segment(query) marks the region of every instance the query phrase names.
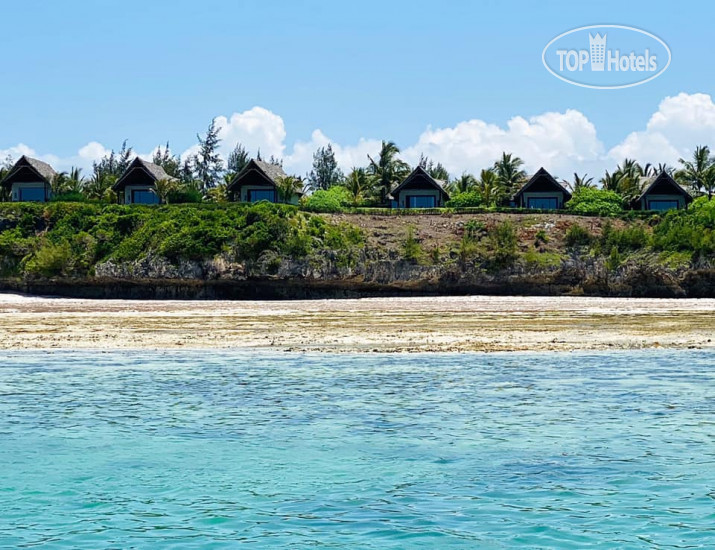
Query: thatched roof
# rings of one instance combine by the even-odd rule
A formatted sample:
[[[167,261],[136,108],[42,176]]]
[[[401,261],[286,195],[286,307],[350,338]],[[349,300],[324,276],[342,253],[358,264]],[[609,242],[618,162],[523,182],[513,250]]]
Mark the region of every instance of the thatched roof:
[[[513,198],[515,200],[532,186],[540,180],[544,179],[557,190],[564,193],[564,202],[570,199],[572,195],[568,189],[567,189],[561,184],[547,171],[542,166],[516,193]]]
[[[262,160],[251,159],[245,167],[233,178],[228,187],[229,190],[238,185],[241,179],[245,176],[252,170],[256,170],[265,177],[268,181],[274,185],[276,185],[280,179],[286,177],[286,174],[281,166],[262,161]]]
[[[112,189],[116,190],[120,188],[125,184],[124,180],[128,177],[132,170],[136,169],[140,169],[146,172],[150,176],[153,181],[164,180],[175,180],[175,178],[169,176],[161,166],[136,157],[130,164],[114,185]]]
[[[671,175],[666,172],[662,172],[656,176],[640,178],[639,182],[641,190],[641,194],[636,200],[640,201],[642,199],[648,194],[652,192],[660,194],[667,194],[657,190],[664,186],[672,189],[671,193],[679,194],[685,197],[686,203],[691,202],[693,199],[691,195],[673,179]]]
[[[39,177],[47,183],[50,183],[57,174],[56,172],[48,163],[23,155],[18,160],[9,171],[7,175],[2,181],[3,186],[8,181],[22,168],[28,168],[35,172]]]
[[[420,166],[418,166],[398,185],[389,193],[389,198],[394,200],[394,196],[416,179],[421,178],[428,182],[432,186],[446,196],[447,200],[449,199],[449,195],[445,188],[446,183],[442,180],[438,180],[429,175],[429,174],[425,169]]]

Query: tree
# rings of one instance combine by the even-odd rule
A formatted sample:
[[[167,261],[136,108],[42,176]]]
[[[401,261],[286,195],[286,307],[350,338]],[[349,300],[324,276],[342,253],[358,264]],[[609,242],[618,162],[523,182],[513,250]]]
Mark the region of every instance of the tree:
[[[476,186],[477,182],[476,178],[472,175],[465,172],[458,178],[452,181],[449,185],[449,189],[450,193],[465,193],[470,191]]]
[[[611,191],[617,192],[621,175],[617,170],[612,174],[606,171],[605,176],[600,179],[601,184],[603,189]]]
[[[168,141],[163,149],[160,145],[153,155],[152,162],[157,165],[162,167],[167,175],[171,176],[173,178],[179,178],[181,170],[181,161],[179,157],[172,154],[170,149]]]
[[[574,176],[573,183],[566,182],[567,184],[574,192],[581,189],[588,188],[594,188],[593,179],[586,174],[580,176],[575,171]]]
[[[371,179],[364,168],[353,168],[346,178],[343,184],[350,196],[352,204],[356,206],[363,202],[372,192]]]
[[[377,198],[381,204],[387,203],[387,197],[393,188],[401,182],[408,174],[410,170],[409,165],[396,157],[400,150],[394,142],[388,141],[382,141],[380,153],[377,162],[368,154],[369,163],[368,172],[373,181]]]
[[[493,169],[497,176],[497,181],[502,190],[503,196],[508,197],[513,196],[527,179],[526,172],[521,168],[524,164],[523,160],[516,156],[510,153],[503,152],[501,158],[494,163]]]
[[[242,144],[238,143],[228,157],[227,164],[227,172],[232,176],[241,172],[251,160],[248,153]]]
[[[155,182],[155,187],[154,191],[159,198],[161,203],[168,204],[171,193],[178,189],[178,185],[175,179],[160,179]]]
[[[218,148],[221,141],[218,135],[220,130],[216,125],[215,119],[213,119],[207,130],[206,137],[197,136],[199,143],[199,150],[194,159],[194,174],[204,192],[218,184],[221,178],[221,174],[223,171],[223,162],[218,152]]]
[[[505,197],[505,191],[503,185],[500,180],[498,173],[491,169],[482,169],[480,175],[480,177],[475,189],[481,196],[483,204],[490,206],[494,206],[501,202]]]
[[[117,153],[113,150],[98,161],[93,162],[93,176],[110,186],[119,178],[128,167],[131,161],[133,154],[133,149],[127,145],[127,140],[123,141],[120,151]]]
[[[439,162],[435,164],[433,160],[423,154],[421,154],[418,165],[426,171],[433,179],[448,182],[449,180],[449,174],[445,167]]]
[[[332,146],[328,143],[327,147],[321,147],[314,153],[312,169],[307,178],[308,184],[312,190],[326,190],[336,185],[339,185],[345,176],[338,166]]]
[[[677,179],[687,187],[699,193],[706,192],[710,200],[715,190],[715,160],[710,154],[709,146],[704,146],[697,146],[694,151],[692,160],[678,159],[682,167],[676,174]]]
[[[301,192],[303,187],[303,183],[301,179],[294,176],[285,176],[278,179],[277,184],[278,197],[281,202],[290,203],[293,196],[296,194]]]

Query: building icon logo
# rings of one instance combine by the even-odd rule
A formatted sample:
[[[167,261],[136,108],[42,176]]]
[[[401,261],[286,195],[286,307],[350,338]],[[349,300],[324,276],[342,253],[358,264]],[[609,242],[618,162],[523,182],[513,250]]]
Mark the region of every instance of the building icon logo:
[[[598,33],[594,36],[589,33],[590,58],[591,70],[594,71],[604,71],[606,46],[606,38],[607,36],[604,32],[603,37]]]
[[[626,88],[649,82],[664,72],[670,64],[672,57],[670,49],[664,40],[649,32],[632,26],[612,24],[604,25],[589,25],[569,30],[560,34],[549,41],[542,52],[542,63],[551,74],[562,81],[581,87],[597,89],[615,89]]]

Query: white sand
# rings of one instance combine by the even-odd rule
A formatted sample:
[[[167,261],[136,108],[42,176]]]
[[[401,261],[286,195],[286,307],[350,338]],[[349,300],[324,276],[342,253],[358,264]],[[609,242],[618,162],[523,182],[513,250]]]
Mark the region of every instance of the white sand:
[[[444,297],[298,301],[164,301],[96,300],[29,297],[0,293],[0,349],[73,349],[268,348],[298,351],[321,350],[344,351],[515,351],[611,349],[629,349],[647,347],[699,348],[715,347],[715,300],[637,299],[566,297]]]

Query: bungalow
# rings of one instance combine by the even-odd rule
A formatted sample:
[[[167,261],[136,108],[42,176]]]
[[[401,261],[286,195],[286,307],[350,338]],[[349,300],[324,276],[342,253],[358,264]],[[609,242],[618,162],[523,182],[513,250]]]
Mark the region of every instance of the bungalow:
[[[634,201],[633,208],[639,210],[656,210],[660,211],[686,208],[689,203],[693,201],[692,196],[686,191],[666,172],[662,172],[658,175],[650,178],[643,178],[641,184],[642,194]]]
[[[571,198],[571,193],[559,183],[542,167],[530,178],[528,182],[521,187],[512,200],[513,206],[520,208],[541,209],[559,209],[563,208],[565,203]]]
[[[9,195],[12,201],[19,202],[29,201],[38,202],[47,202],[52,195],[51,184],[57,173],[49,164],[23,155],[14,165],[0,184],[4,188],[9,191]]]
[[[444,188],[444,182],[435,179],[428,174],[423,168],[418,166],[392,191],[388,197],[391,202],[391,208],[430,208],[443,207],[449,196],[447,192]]]
[[[279,201],[278,185],[280,180],[286,176],[281,166],[258,160],[252,159],[231,181],[228,185],[227,189],[230,201],[247,202],[251,203],[262,201],[275,202]],[[302,193],[296,191],[287,203],[297,204]]]
[[[156,182],[160,180],[172,180],[174,179],[166,173],[162,167],[137,157],[130,164],[113,186],[112,189],[118,194],[118,202],[121,204],[160,204],[160,198],[156,191]]]

